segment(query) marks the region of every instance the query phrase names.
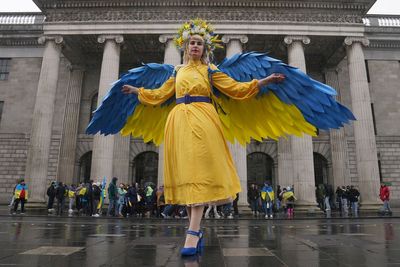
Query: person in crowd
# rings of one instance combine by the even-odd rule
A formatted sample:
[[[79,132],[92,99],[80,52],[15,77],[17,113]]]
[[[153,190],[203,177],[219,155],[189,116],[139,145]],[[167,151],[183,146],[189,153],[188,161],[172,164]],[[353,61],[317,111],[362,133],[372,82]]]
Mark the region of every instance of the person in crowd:
[[[236,218],[239,217],[238,200],[239,202],[239,192],[238,194],[237,192],[236,197],[233,202],[234,215]]]
[[[47,207],[48,213],[50,213],[54,210],[53,208],[54,202],[56,195],[57,182],[56,181],[52,181],[46,192],[48,197],[48,202]]]
[[[392,213],[389,202],[390,198],[390,191],[388,186],[383,182],[381,184],[380,191],[380,195],[379,193],[380,198],[383,202],[383,206],[381,210],[383,213],[387,213],[391,214]]]
[[[65,197],[67,193],[67,191],[63,183],[62,182],[58,182],[58,185],[56,191],[57,206],[57,210],[56,214],[58,215],[62,215],[65,202]]]
[[[75,191],[76,205],[78,215],[83,208],[83,200],[82,200],[86,192],[86,187],[85,189],[84,183],[80,183],[76,189]]]
[[[86,215],[88,216],[92,216],[94,211],[93,194],[93,180],[88,180],[90,181],[86,183],[87,193],[86,191],[87,204]]]
[[[287,209],[287,212],[288,218],[292,218],[294,214],[294,203],[296,199],[291,187],[288,186],[287,188],[283,190],[283,195],[282,197]]]
[[[352,185],[351,184],[348,195],[349,197],[349,201],[351,205],[351,208],[352,214],[354,217],[358,217],[358,206],[360,194],[356,187]]]
[[[250,203],[250,206],[254,216],[257,216],[258,212],[258,206],[259,198],[260,194],[256,184],[253,183],[248,190],[248,199]]]
[[[340,193],[339,193],[341,197],[340,196],[341,204],[341,212],[340,210],[341,215],[347,216],[348,214],[348,192],[346,186],[342,186],[340,189]]]
[[[117,207],[118,195],[117,182],[118,178],[117,177],[113,177],[108,187],[108,192],[109,204],[107,214],[107,216],[111,216],[111,212],[114,211],[113,216],[117,216],[118,211]]]
[[[217,207],[218,206],[214,204],[210,204],[207,209],[204,215],[205,220],[206,219],[210,218],[209,213],[210,213],[212,209],[213,211],[214,218],[218,219],[222,217],[218,214]]]
[[[328,184],[325,184],[325,211],[329,211],[334,207],[333,200],[334,195],[332,185]]]
[[[272,186],[270,186],[268,182],[265,182],[263,187],[261,191],[261,197],[263,210],[265,214],[265,218],[273,218],[273,202],[275,198],[274,192]]]
[[[73,213],[73,204],[75,200],[75,198],[76,186],[73,184],[68,187],[68,193],[69,207],[68,211],[69,215],[72,215]]]
[[[128,188],[126,196],[128,203],[129,209],[128,213],[133,216],[137,216],[137,204],[139,200],[138,199],[138,195],[136,189],[137,188],[133,185],[130,185]]]
[[[276,196],[276,209],[279,214],[280,208],[281,210],[282,195],[281,196],[282,190],[280,185],[277,185]]]
[[[101,191],[100,184],[98,181],[97,183],[93,183],[93,212],[92,216],[97,217],[99,217],[100,212],[98,208],[99,208],[98,206],[100,202],[101,196]]]
[[[28,198],[28,187],[26,184],[24,179],[21,179],[19,183],[15,188],[15,196],[14,205],[13,214],[16,214],[18,207],[19,203],[21,207],[21,214],[24,214],[25,212],[25,203],[27,202]]]
[[[161,217],[161,214],[165,207],[165,201],[164,190],[164,186],[162,185],[160,185],[156,193],[156,195],[157,201],[156,199],[157,207],[157,217]]]
[[[117,190],[118,194],[118,200],[117,204],[118,214],[119,217],[124,217],[123,213],[124,209],[126,206],[126,197],[125,197],[127,192],[125,189],[125,185],[122,183],[121,182]]]
[[[318,186],[316,188],[316,197],[318,205],[319,208],[323,211],[325,211],[325,195],[326,197],[325,186],[322,184],[318,184]]]
[[[337,205],[336,206],[340,212],[341,214],[342,210],[342,196],[343,192],[340,186],[337,186],[335,193],[336,195],[336,201]]]

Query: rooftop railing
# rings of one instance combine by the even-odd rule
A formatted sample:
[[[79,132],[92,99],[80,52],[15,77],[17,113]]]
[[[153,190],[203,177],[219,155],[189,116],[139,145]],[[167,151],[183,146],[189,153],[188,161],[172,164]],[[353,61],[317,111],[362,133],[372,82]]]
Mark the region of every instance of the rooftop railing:
[[[386,27],[400,27],[400,16],[394,16],[376,15],[372,15],[370,16],[365,17],[367,18],[363,18],[363,22],[365,26]]]
[[[44,21],[45,16],[43,14],[37,13],[0,13],[0,24],[14,24],[12,25],[19,24],[42,24]]]

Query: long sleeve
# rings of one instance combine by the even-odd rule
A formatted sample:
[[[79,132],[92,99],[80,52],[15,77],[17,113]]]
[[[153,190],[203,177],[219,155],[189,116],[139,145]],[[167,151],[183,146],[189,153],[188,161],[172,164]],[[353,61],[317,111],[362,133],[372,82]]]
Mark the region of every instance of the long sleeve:
[[[156,89],[151,89],[139,88],[139,92],[138,96],[139,100],[142,104],[155,105],[159,105],[166,101],[167,100],[175,94],[175,77],[170,77],[160,88]]]
[[[223,93],[228,96],[234,99],[240,100],[244,100],[252,97],[256,95],[259,91],[258,84],[258,80],[255,79],[249,82],[238,82],[233,79],[224,73],[222,72],[216,72],[212,74],[212,79],[213,85]]]

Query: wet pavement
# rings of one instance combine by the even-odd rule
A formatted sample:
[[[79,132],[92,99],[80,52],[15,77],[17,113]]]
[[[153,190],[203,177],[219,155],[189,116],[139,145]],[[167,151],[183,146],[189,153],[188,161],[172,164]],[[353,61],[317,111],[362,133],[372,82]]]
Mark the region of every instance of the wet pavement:
[[[197,258],[181,259],[179,252],[184,240],[186,220],[140,219],[136,218],[111,219],[84,217],[72,217],[16,216],[0,215],[0,266],[212,266],[343,266],[400,266],[400,218],[336,219],[268,220],[205,220],[203,224],[205,235],[205,247],[203,255]]]

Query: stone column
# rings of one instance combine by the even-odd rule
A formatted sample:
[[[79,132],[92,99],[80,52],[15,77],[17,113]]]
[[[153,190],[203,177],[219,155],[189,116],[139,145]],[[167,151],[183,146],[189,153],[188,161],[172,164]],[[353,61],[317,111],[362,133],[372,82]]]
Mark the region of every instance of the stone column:
[[[333,183],[334,191],[338,186],[349,185],[350,183],[350,175],[348,165],[348,157],[347,142],[345,134],[344,127],[339,129],[334,129],[330,130],[330,140],[332,160],[332,165]],[[338,72],[336,68],[325,69],[325,77],[326,83],[336,89],[338,94],[337,95],[336,100],[340,102],[341,100],[340,88],[339,87]]]
[[[81,98],[82,84],[84,73],[83,67],[74,65],[70,65],[70,76],[67,91],[66,103],[65,108],[63,126],[59,160],[57,174],[57,180],[69,184],[73,184],[75,161],[76,144],[77,140],[79,119],[80,106]]]
[[[313,210],[316,205],[315,192],[315,179],[313,161],[313,149],[312,138],[308,135],[301,137],[290,136],[292,154],[293,170],[293,177],[295,194],[298,200],[297,203],[308,209]],[[306,65],[303,44],[310,44],[310,38],[303,36],[287,36],[283,39],[288,48],[288,63],[293,66],[298,68],[304,72],[306,72]]]
[[[241,146],[238,142],[232,143],[228,142],[229,147],[236,167],[237,172],[240,178],[240,182],[242,190],[239,194],[239,200],[238,204],[242,206],[248,205],[247,200],[247,156],[246,147]],[[223,35],[222,40],[226,45],[226,57],[230,57],[238,53],[241,53],[243,49],[242,45],[248,42],[248,37],[244,35]]]
[[[159,36],[159,41],[165,45],[164,64],[170,64],[175,66],[181,64],[181,52],[179,51],[175,45],[173,40],[175,36],[171,35],[163,35]],[[164,144],[161,144],[159,147],[158,173],[157,182],[158,186],[162,185],[164,182]]]
[[[130,142],[131,136],[122,136],[118,133],[117,135],[114,135],[114,141],[113,164],[112,168],[113,170],[113,176],[118,177],[118,182],[129,183],[129,174],[130,146]],[[102,180],[99,176],[98,181],[101,182]]]
[[[353,122],[354,124],[354,132],[356,149],[356,153],[358,176],[361,199],[364,208],[370,205],[374,205],[378,204],[379,186],[379,174],[377,154],[376,141],[374,132],[370,97],[365,64],[365,60],[362,46],[368,46],[370,41],[361,37],[347,37],[344,42],[346,46],[347,53],[350,83],[350,89],[352,101],[352,106],[353,112],[357,120]]]
[[[119,35],[102,35],[98,37],[98,43],[104,43],[104,49],[100,76],[98,96],[98,105],[100,104],[104,96],[108,92],[111,83],[118,79],[119,73],[120,49],[120,45],[123,41],[123,36]],[[94,136],[93,143],[93,148],[91,172],[90,179],[102,181],[105,176],[108,184],[111,180],[113,175],[114,136],[103,136],[98,134]]]
[[[63,40],[62,36],[51,37],[47,36],[43,36],[38,39],[39,44],[44,44],[44,49],[41,69],[36,96],[32,124],[26,168],[26,173],[25,177],[30,191],[30,202],[45,202],[45,194],[47,187],[48,163],[52,129],[52,124],[57,85],[59,70],[61,47]]]

